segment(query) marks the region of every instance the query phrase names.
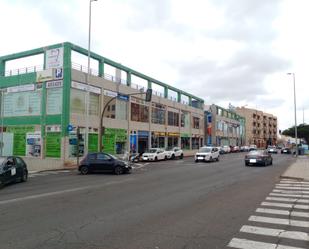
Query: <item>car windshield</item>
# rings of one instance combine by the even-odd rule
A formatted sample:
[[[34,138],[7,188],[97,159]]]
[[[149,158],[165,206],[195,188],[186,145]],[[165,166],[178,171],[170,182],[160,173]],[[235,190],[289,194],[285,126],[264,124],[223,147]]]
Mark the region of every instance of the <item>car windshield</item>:
[[[157,151],[157,149],[149,149],[148,153],[156,153]]]
[[[107,154],[114,159],[119,159],[117,157],[111,154]]]
[[[205,147],[207,148],[200,148],[199,152],[211,152],[211,148]]]
[[[168,147],[164,150],[169,151],[173,151],[174,147]]]
[[[256,155],[263,154],[263,151],[255,150],[250,152],[249,151],[249,155]]]

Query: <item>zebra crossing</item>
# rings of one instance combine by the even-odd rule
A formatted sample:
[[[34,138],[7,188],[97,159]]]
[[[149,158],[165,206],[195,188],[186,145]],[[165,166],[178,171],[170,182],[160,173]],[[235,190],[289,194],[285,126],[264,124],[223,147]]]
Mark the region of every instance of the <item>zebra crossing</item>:
[[[227,247],[231,248],[246,249],[309,249],[309,181],[303,181],[282,179],[271,192],[255,211],[255,213],[248,218],[248,224],[243,225],[235,238],[232,238]]]

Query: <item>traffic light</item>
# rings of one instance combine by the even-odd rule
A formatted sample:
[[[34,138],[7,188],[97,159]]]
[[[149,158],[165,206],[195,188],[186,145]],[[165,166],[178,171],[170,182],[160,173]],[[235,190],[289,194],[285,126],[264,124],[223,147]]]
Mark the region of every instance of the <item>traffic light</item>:
[[[145,102],[146,100],[146,102],[150,102],[152,98],[152,89],[148,88],[146,92]]]

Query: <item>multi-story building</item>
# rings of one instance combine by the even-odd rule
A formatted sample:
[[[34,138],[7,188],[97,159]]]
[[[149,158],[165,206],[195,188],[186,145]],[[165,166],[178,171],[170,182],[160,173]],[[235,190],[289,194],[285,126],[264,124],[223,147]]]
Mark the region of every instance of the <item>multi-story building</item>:
[[[115,154],[121,154],[129,150],[141,153],[151,147],[157,147],[178,146],[183,148],[186,153],[191,153],[204,144],[204,103],[202,99],[168,85],[92,52],[90,54],[91,60],[96,62],[96,68],[88,68],[77,64],[72,58],[73,53],[86,57],[89,51],[70,43],[67,42],[0,57],[1,116],[1,155],[13,154],[29,158],[54,159],[53,163],[59,167],[74,162],[78,152],[81,157],[85,149],[90,152],[99,151],[100,118],[104,107],[106,106],[103,119],[104,133],[103,137],[103,151]],[[41,65],[37,67],[9,70],[5,67],[8,62],[37,55],[42,55]],[[153,91],[151,102],[145,102],[145,88],[162,88],[162,92]],[[141,79],[146,83],[146,87],[138,86],[132,82],[132,77]],[[107,65],[115,70],[115,76],[106,74],[105,69]],[[77,137],[77,128],[81,135]],[[77,149],[77,139],[80,143]]]
[[[236,112],[240,115],[244,116],[246,119],[246,137],[245,141],[246,145],[253,144],[257,145],[257,147],[262,148],[266,147],[269,145],[275,145],[277,142],[277,119],[274,115],[270,114],[254,109],[242,107],[241,108],[237,107]]]
[[[213,104],[210,106],[206,107],[205,116],[205,142],[207,145],[224,146],[222,145],[235,146],[240,146],[245,144],[245,125],[246,121],[245,118],[235,113],[234,111],[225,109],[219,106]]]

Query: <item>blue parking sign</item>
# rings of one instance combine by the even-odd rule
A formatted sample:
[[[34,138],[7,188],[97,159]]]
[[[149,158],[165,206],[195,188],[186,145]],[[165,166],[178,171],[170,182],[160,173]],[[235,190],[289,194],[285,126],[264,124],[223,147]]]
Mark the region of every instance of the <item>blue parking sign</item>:
[[[63,77],[63,69],[61,68],[56,68],[55,71],[55,79],[62,79]]]

